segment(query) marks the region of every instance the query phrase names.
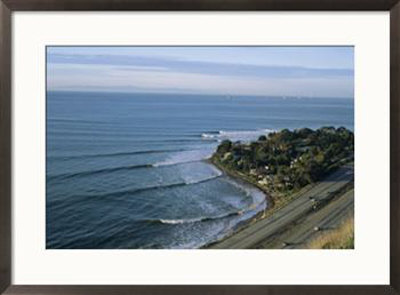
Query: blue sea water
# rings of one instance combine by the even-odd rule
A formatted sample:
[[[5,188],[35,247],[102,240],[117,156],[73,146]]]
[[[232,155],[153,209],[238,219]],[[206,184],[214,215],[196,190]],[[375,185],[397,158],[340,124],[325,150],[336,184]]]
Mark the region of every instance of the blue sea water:
[[[248,141],[274,130],[308,127],[317,128],[324,126],[343,126],[352,130],[354,125],[354,99],[205,96],[196,95],[56,92],[47,92],[46,219],[46,248],[82,249],[145,248],[197,248],[223,237],[231,232],[240,224],[268,206],[262,193],[256,189],[232,180],[204,160],[211,155],[221,140],[226,139]]]

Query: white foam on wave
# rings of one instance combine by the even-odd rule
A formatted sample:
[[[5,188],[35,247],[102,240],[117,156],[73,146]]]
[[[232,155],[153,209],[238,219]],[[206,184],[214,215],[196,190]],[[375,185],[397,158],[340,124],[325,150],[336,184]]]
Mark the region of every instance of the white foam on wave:
[[[212,134],[204,133],[200,136],[202,136],[202,138],[208,138],[212,139],[216,138],[217,134]]]
[[[200,222],[204,219],[202,218],[195,218],[191,219],[162,219],[158,220],[162,223],[167,224],[178,224],[191,223]]]
[[[275,130],[269,129],[259,129],[255,130],[251,130],[233,131],[227,131],[221,130],[215,133],[204,133],[200,136],[206,140],[215,140],[219,141],[228,139],[232,141],[252,141],[256,140],[262,135],[266,135],[274,131]]]
[[[255,187],[251,187],[250,185],[239,183],[235,180],[234,180],[227,178],[224,180],[237,188],[245,193],[246,195],[247,196],[252,198],[252,202],[251,204],[246,211],[251,210],[253,210],[257,208],[261,205],[266,205],[266,197],[264,193],[264,192]]]
[[[208,158],[212,156],[214,150],[210,149],[205,149],[203,150],[197,150],[185,151],[177,153],[171,154],[168,158],[163,161],[153,164],[154,167],[165,166],[175,165],[180,164],[201,161]]]
[[[208,177],[206,177],[194,180],[188,180],[184,182],[187,184],[187,185],[200,183],[208,181],[219,177],[222,176],[222,172],[215,174]]]
[[[204,164],[200,165],[196,165],[195,170],[193,166],[183,166],[179,167],[179,169],[178,173],[187,184],[191,184],[200,182],[204,182],[221,176],[224,174],[219,169],[212,165],[210,165],[204,163]]]
[[[162,223],[167,224],[177,224],[192,223],[208,221],[217,220],[229,217],[235,216],[239,216],[243,214],[243,210],[239,210],[234,212],[229,212],[225,214],[214,216],[205,216],[196,218],[180,219],[161,219],[155,220]]]

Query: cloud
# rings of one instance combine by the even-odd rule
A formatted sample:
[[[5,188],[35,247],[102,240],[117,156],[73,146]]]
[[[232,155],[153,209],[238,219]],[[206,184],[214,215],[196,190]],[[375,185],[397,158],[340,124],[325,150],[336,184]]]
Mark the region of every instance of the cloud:
[[[210,61],[198,61],[158,56],[110,55],[99,54],[89,55],[83,55],[50,53],[47,57],[47,85],[49,90],[105,91],[128,91],[197,93],[202,94],[288,96],[353,97],[354,85],[354,69],[322,68],[317,68],[294,66],[276,66],[244,64]]]
[[[92,55],[88,56],[82,55],[54,54],[48,56],[48,63],[53,64],[69,64],[92,65],[103,65],[128,67],[132,66],[148,68],[160,68],[171,71],[186,73],[197,73],[213,75],[245,76],[270,77],[274,78],[305,77],[328,77],[353,76],[353,69],[347,69],[312,68],[300,67],[256,65],[225,63],[210,62],[200,61],[191,61],[167,58],[123,55],[124,56],[104,55]]]

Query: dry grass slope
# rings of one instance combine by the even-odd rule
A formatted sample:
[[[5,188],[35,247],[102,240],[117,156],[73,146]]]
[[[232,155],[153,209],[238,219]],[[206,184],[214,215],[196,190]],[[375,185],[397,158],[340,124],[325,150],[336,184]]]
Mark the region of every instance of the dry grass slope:
[[[354,249],[354,221],[353,217],[352,217],[345,220],[337,229],[324,233],[322,233],[317,237],[309,243],[308,248],[313,249]]]

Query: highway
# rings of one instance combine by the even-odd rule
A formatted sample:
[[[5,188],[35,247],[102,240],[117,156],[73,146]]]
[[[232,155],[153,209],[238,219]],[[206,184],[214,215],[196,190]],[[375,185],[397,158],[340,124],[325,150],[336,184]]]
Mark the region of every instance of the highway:
[[[209,246],[210,249],[236,249],[273,248],[303,248],[312,236],[323,230],[337,226],[345,216],[352,214],[354,207],[354,192],[352,188],[354,174],[353,171],[353,166],[346,166],[339,169],[334,173],[322,181],[307,189],[300,191],[293,201],[270,216],[251,224],[233,235]],[[319,231],[315,230],[317,226]]]
[[[274,249],[279,248],[292,249],[307,248],[308,243],[319,234],[337,228],[345,218],[353,216],[354,212],[354,190],[352,189],[331,202],[323,208],[301,219],[287,230],[277,236],[268,238],[256,246],[259,248],[270,248]],[[318,231],[314,230],[318,226]]]

